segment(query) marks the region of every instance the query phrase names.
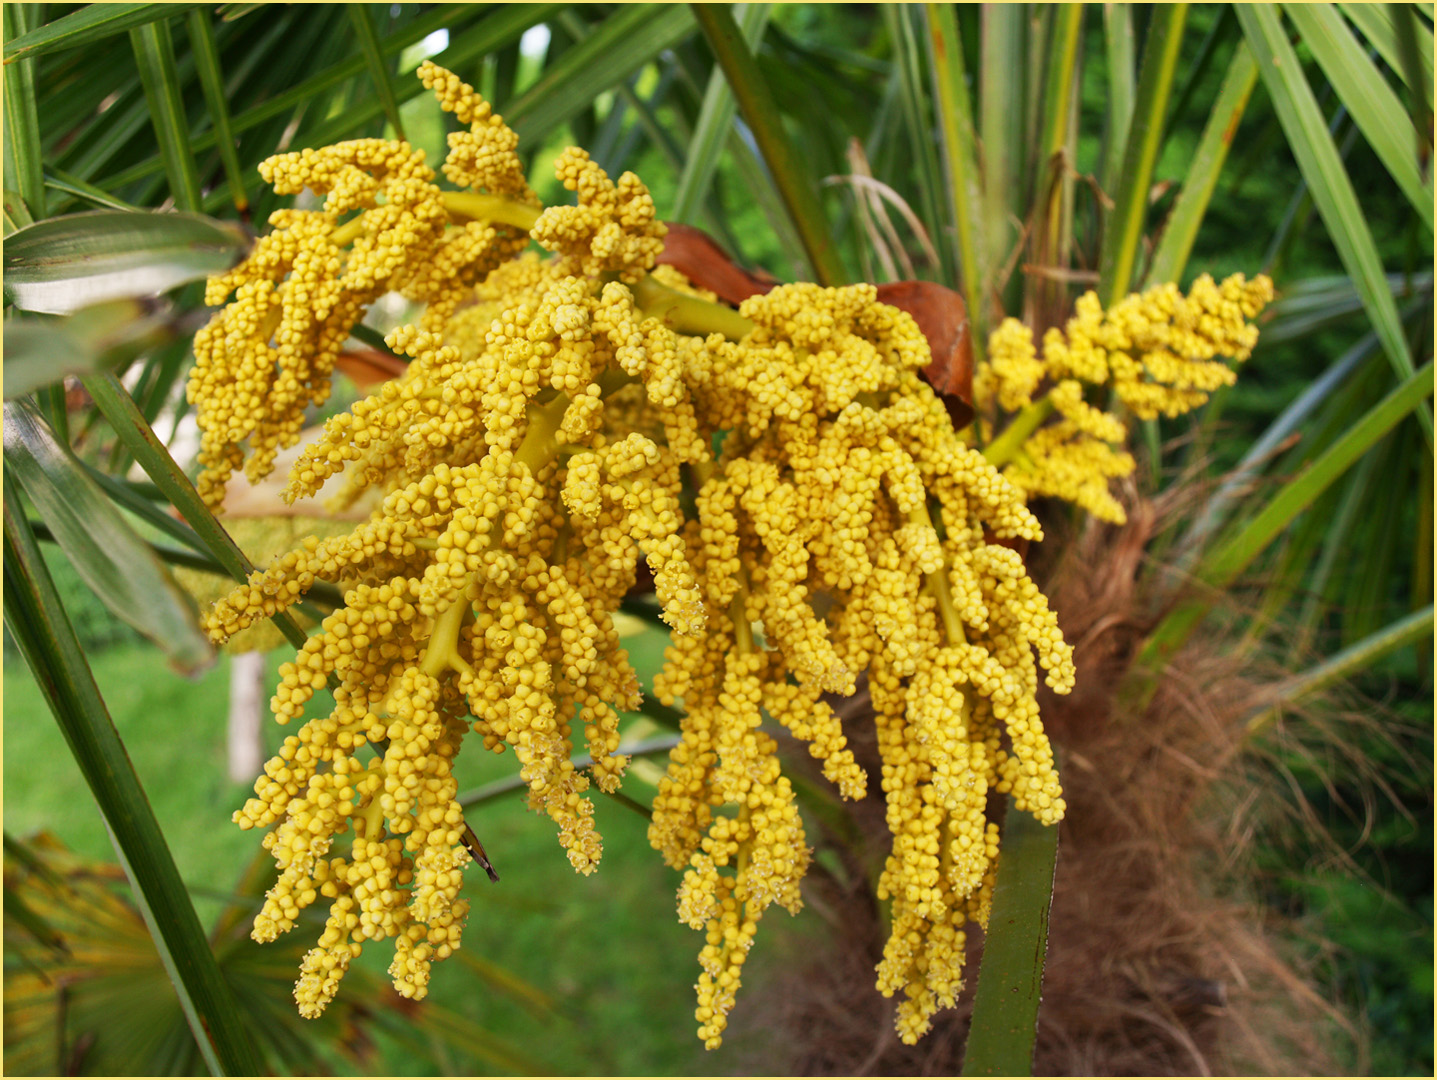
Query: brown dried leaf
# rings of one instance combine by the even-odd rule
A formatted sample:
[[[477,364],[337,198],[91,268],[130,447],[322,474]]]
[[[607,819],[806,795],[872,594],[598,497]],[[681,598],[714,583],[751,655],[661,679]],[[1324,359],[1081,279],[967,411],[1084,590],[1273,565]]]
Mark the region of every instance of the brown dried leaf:
[[[335,366],[346,375],[362,390],[400,376],[405,372],[407,365],[401,358],[370,348],[350,348],[342,351],[336,359]]]
[[[724,302],[736,306],[749,296],[767,293],[779,283],[767,276],[751,273],[736,265],[716,242],[702,230],[681,223],[666,223],[668,230],[663,251],[656,261],[675,267],[695,285],[713,292]]]
[[[879,301],[908,311],[928,339],[933,359],[922,373],[944,401],[955,427],[960,429],[971,422],[973,364],[969,322],[964,301],[960,294],[939,284],[925,281],[905,281],[877,286]]]

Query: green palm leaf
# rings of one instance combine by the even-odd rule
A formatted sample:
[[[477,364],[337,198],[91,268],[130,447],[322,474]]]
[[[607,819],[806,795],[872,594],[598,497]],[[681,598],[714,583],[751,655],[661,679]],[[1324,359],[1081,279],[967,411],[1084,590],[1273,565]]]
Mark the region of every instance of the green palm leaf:
[[[1351,423],[1345,433],[1256,513],[1205,558],[1197,572],[1198,580],[1207,586],[1220,589],[1228,586],[1285,527],[1379,439],[1405,417],[1420,408],[1433,392],[1433,369],[1430,361],[1358,421]],[[1147,641],[1138,663],[1150,672],[1185,642],[1198,622],[1212,609],[1213,599],[1211,594],[1186,601],[1165,618]]]
[[[180,210],[200,211],[200,188],[197,169],[190,144],[172,38],[167,21],[151,21],[129,32],[173,197]]]
[[[1414,366],[1391,292],[1385,286],[1385,278],[1372,236],[1350,179],[1341,162],[1296,55],[1283,32],[1276,8],[1242,5],[1237,13],[1291,146],[1323,220],[1357,288],[1395,372],[1403,379],[1412,377]],[[1431,450],[1432,442],[1432,416],[1430,407],[1420,404],[1418,415]]]
[[[263,1067],[254,1046],[238,1019],[228,987],[222,979],[157,822],[104,704],[46,570],[12,484],[4,488],[4,603],[8,627],[41,687],[115,839],[116,847],[138,897],[143,897],[146,922],[208,1069],[216,1075],[256,1075]]]
[[[1184,3],[1157,7],[1148,31],[1118,187],[1114,196],[1115,206],[1104,232],[1101,257],[1099,296],[1105,306],[1113,304],[1129,291],[1135,274],[1153,170],[1162,141],[1165,114],[1176,71],[1187,7]]]
[[[818,190],[815,178],[809,175],[783,130],[781,119],[764,77],[726,5],[693,5],[694,14],[734,94],[741,112],[752,131],[820,283],[835,286],[847,279],[826,225],[818,212]]]
[[[93,45],[125,31],[163,21],[190,8],[204,6],[199,4],[116,3],[112,4],[90,4],[43,26],[29,28],[26,32],[6,42],[3,53],[5,64],[20,58],[34,57],[60,50]]]
[[[1415,145],[1406,121],[1407,111],[1331,4],[1291,5],[1286,11],[1359,129],[1430,231],[1433,226],[1433,195],[1430,180],[1424,181],[1420,174]]]

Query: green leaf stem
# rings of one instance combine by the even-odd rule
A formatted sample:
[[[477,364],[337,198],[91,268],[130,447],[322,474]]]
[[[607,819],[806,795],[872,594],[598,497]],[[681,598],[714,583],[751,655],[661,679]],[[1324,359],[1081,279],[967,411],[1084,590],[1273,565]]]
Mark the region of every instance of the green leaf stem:
[[[1001,852],[961,1076],[1031,1076],[1045,960],[1058,842],[1058,827],[1043,825],[1027,813],[1017,810],[1010,797],[1002,833]]]

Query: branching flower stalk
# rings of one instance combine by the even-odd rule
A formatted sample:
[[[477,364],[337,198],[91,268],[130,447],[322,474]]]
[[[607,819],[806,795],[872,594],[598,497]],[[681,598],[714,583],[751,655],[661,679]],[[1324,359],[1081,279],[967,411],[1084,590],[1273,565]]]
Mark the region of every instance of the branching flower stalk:
[[[1034,346],[1031,330],[1016,319],[1007,319],[992,333],[987,364],[974,375],[975,406],[993,428],[1001,414],[1012,414],[1005,428],[984,449],[988,459],[1029,496],[1052,496],[1074,502],[1099,518],[1121,524],[1126,515],[1109,490],[1110,481],[1133,472],[1133,457],[1119,448],[1127,441],[1127,428],[1118,416],[1098,410],[1084,400],[1084,385],[1110,385],[1119,401],[1137,418],[1176,417],[1206,402],[1211,391],[1235,382],[1235,371],[1219,358],[1246,361],[1257,341],[1257,329],[1250,323],[1274,297],[1271,280],[1262,275],[1249,282],[1239,273],[1219,283],[1203,274],[1185,296],[1170,282],[1127,297],[1105,312],[1092,292],[1078,299],[1075,313],[1063,329],[1053,328],[1045,333],[1041,360]],[[1050,387],[1041,397],[1035,394],[1044,382]]]
[[[1053,826],[1066,808],[1036,700],[1039,679],[1066,694],[1076,675],[1055,616],[1006,539],[1042,539],[1026,495],[1059,488],[1074,469],[1087,488],[1106,485],[1103,462],[1044,444],[1048,410],[1090,441],[1117,442],[1110,420],[1082,403],[1080,383],[1111,379],[1135,410],[1193,397],[1218,377],[1191,358],[1208,348],[1241,354],[1257,292],[1223,283],[1195,323],[1168,293],[1102,314],[1084,299],[1066,337],[1047,340],[1041,363],[1019,329],[999,328],[982,391],[1021,418],[982,455],[954,432],[943,404],[919,375],[931,354],[911,316],[877,302],[873,286],[784,285],[730,310],[655,261],[666,232],[642,183],[629,172],[612,182],[579,148],[564,151],[555,168],[576,205],[540,207],[513,153],[518,140],[471,87],[427,61],[418,74],[460,122],[442,172],[461,191],[440,191],[422,155],[405,144],[366,140],[272,157],[262,171],[278,190],[324,195],[320,211],[279,211],[247,262],[210,282],[209,300],[228,303],[198,337],[190,393],[204,434],[201,491],[217,506],[233,469],[262,477],[300,431],[304,407],[324,400],[335,355],[371,301],[394,290],[423,306],[417,320],[385,338],[409,370],[328,423],[290,471],[286,499],[312,499],[329,483],[339,505],[382,492],[373,514],[346,535],[304,541],[214,606],[205,625],[217,641],[296,603],[317,580],[339,583],[345,598],[283,672],[272,706],[279,723],[304,717],[314,690],[332,680],[336,707],[289,737],[234,820],[263,830],[280,872],[253,932],[271,941],[322,895],[331,905],[323,934],[305,959],[294,995],[304,1016],[320,1014],[364,942],[394,939],[393,977],[400,994],[424,997],[432,964],[457,949],[468,905],[459,895],[468,854],[452,765],[470,731],[493,753],[513,749],[532,809],[549,817],[575,870],[593,873],[603,850],[588,790],[617,791],[628,763],[619,750],[619,712],[640,706],[640,687],[612,619],[645,559],[672,639],[654,694],[684,712],[681,735],[653,803],[649,842],[679,872],[678,917],[703,932],[696,1017],[705,1046],[719,1046],[761,918],[774,904],[796,914],[811,852],[771,726],[787,727],[845,799],[865,798],[870,784],[826,695],[851,695],[868,675],[892,848],[878,886],[893,921],[876,985],[900,997],[898,1034],[913,1043],[960,991],[966,926],[987,921],[1000,838],[985,812],[989,792],[1011,793],[1017,808]],[[1141,366],[1119,350],[1119,330],[1141,351]],[[573,763],[581,738],[593,765]],[[532,239],[553,257],[524,252]]]

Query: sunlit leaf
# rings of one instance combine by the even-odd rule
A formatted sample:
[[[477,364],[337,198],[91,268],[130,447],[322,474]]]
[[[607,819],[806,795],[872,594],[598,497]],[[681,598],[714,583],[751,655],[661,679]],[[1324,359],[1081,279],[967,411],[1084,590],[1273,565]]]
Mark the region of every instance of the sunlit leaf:
[[[49,526],[79,575],[111,612],[160,646],[183,672],[194,675],[213,662],[213,651],[198,625],[196,607],[170,574],[89,477],[77,459],[58,443],[37,413],[23,402],[6,402],[4,409],[4,458],[13,478],[20,482],[42,520]]]
[[[4,287],[6,299],[22,309],[50,313],[65,313],[114,299],[157,295],[178,285],[229,269],[243,257],[249,245],[239,230],[196,214],[110,211],[92,211],[36,223],[9,236],[4,248]]]

